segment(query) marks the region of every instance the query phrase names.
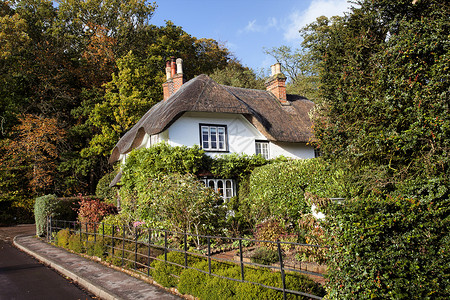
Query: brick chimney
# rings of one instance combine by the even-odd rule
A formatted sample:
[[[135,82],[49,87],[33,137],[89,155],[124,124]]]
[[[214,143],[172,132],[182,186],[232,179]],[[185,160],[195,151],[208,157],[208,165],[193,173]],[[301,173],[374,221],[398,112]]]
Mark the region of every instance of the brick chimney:
[[[166,62],[166,69],[165,67],[166,75],[166,82],[163,83],[163,100],[167,100],[168,98],[179,90],[184,83],[184,79],[182,67],[182,61],[181,57],[175,60],[175,57],[171,57],[171,60]]]
[[[281,73],[281,63],[277,63],[271,66],[271,72],[272,72],[271,76],[265,83],[267,91],[271,92],[280,102],[283,105],[289,105],[289,102],[287,101],[286,94],[286,89],[285,84],[286,80],[286,76]]]

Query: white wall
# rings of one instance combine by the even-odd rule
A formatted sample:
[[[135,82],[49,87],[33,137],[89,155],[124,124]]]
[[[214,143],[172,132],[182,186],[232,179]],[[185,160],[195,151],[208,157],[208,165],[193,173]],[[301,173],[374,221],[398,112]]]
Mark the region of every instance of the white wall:
[[[269,143],[269,150],[271,158],[274,158],[282,155],[286,157],[293,158],[307,159],[315,157],[314,151],[314,147],[307,145],[304,143],[275,143]]]
[[[173,146],[187,145],[186,146],[200,145],[200,134],[199,123],[206,124],[226,125],[227,127],[228,145],[229,153],[237,152],[238,153],[244,153],[251,155],[255,153],[255,139],[262,140],[267,140],[259,131],[240,114],[210,113],[187,112],[176,121],[169,127],[169,144]],[[211,155],[220,154],[224,154],[224,152],[207,152]]]
[[[255,154],[255,140],[268,140],[251,123],[240,114],[210,113],[187,112],[171,125],[163,134],[166,140],[173,146],[191,146],[200,144],[200,136],[199,123],[209,124],[226,125],[227,127],[229,153],[244,153],[250,155]],[[305,159],[310,158],[314,158],[314,147],[302,143],[269,143],[269,154],[271,159],[281,155],[288,157]],[[206,152],[211,155],[222,154],[224,152]]]

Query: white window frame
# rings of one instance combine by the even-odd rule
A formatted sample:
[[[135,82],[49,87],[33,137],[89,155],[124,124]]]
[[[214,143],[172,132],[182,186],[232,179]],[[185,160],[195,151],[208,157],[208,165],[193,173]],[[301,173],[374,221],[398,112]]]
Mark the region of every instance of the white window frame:
[[[228,200],[236,195],[236,185],[234,180],[232,179],[222,179],[209,178],[205,178],[200,180],[206,185],[204,186],[212,188],[215,192],[216,192],[221,195],[221,196],[224,200]]]
[[[269,150],[269,142],[267,141],[256,140],[255,143],[255,154],[260,154],[263,158],[268,159],[269,159],[270,155]],[[264,148],[266,149],[263,149]]]
[[[227,127],[226,125],[208,124],[199,124],[200,136],[200,144],[202,149],[206,151],[224,152],[228,152],[228,146]]]

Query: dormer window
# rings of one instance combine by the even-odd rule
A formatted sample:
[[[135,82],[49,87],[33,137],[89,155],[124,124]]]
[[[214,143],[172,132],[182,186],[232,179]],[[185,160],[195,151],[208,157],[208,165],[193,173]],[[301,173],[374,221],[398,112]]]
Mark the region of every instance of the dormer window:
[[[269,143],[266,141],[255,141],[255,152],[256,154],[260,154],[263,158],[268,159],[269,159]]]
[[[226,125],[200,124],[200,139],[201,139],[200,143],[202,147],[205,151],[228,151],[227,138],[227,129]]]

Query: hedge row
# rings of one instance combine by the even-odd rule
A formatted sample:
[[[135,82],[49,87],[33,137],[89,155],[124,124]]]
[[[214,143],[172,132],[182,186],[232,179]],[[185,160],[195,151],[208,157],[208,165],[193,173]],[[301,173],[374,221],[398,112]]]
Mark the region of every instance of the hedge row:
[[[74,197],[66,198],[59,198],[55,195],[47,195],[36,198],[34,209],[35,222],[36,226],[36,236],[42,236],[45,234],[46,226],[46,221],[47,217],[52,217],[56,219],[71,221],[75,221],[77,217],[76,211],[79,207],[78,198]]]
[[[166,287],[177,287],[180,293],[194,296],[200,299],[210,300],[223,299],[283,299],[283,293],[279,291],[274,290],[249,283],[243,283],[200,272],[198,269],[208,273],[208,262],[202,258],[189,256],[188,264],[192,269],[185,269],[181,267],[160,261],[155,261],[151,264],[154,268],[153,273],[153,278],[159,283]],[[286,288],[319,296],[324,296],[325,292],[324,288],[310,279],[298,273],[286,273]],[[275,272],[265,269],[244,267],[245,281],[255,282],[269,286],[281,288],[282,284],[281,276],[279,272]],[[241,279],[240,266],[236,264],[213,261],[211,263],[211,273],[221,276],[232,278],[237,280]],[[174,263],[184,265],[184,253],[172,252],[167,255],[167,260]],[[300,295],[288,294],[286,299],[309,299]],[[163,255],[158,258],[164,260]],[[179,276],[179,279],[173,276],[174,275]]]

